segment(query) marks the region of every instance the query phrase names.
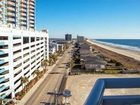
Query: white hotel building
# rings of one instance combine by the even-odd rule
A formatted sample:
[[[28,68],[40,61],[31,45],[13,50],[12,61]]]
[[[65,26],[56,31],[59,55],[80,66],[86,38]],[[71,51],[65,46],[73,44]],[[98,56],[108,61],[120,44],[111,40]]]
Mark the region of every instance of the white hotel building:
[[[7,17],[3,17],[6,16],[4,15],[0,16],[0,20],[1,21],[0,28],[0,98],[10,97],[13,98],[17,92],[21,91],[22,90],[21,77],[28,77],[29,81],[33,79],[34,77],[33,72],[38,69],[42,70],[41,69],[41,63],[44,59],[48,59],[49,55],[48,33],[46,32],[39,32],[33,31],[35,27],[34,22],[34,15],[32,16],[34,13],[35,0],[0,0],[0,10],[4,10],[6,10],[9,15],[6,15]],[[9,16],[10,14],[11,13],[15,14],[15,6],[17,7],[21,7],[17,9],[19,13],[13,16]],[[32,10],[33,11],[28,13],[29,16],[22,16],[22,13],[27,14],[26,11],[30,11]],[[21,12],[20,18],[16,19],[16,15],[20,14]],[[25,18],[25,21],[21,20],[22,21],[18,20],[23,18]],[[8,19],[13,18],[12,22]],[[10,27],[12,28],[8,28],[9,24],[11,24]],[[24,8],[25,12],[22,12]],[[1,15],[2,12],[0,11],[0,15]],[[9,8],[14,8],[10,10]],[[16,1],[20,1],[21,2],[16,2]],[[7,5],[7,7],[4,6]],[[24,22],[24,24],[21,23]],[[14,28],[13,26],[14,23]]]
[[[22,75],[24,78],[25,76],[29,78],[29,81],[33,79],[33,77],[34,79],[33,72],[41,67],[41,61],[42,61],[46,58],[48,58],[48,52],[49,54],[48,47],[48,34],[44,32],[32,32],[21,30],[6,28],[4,28],[0,27],[0,97],[5,97],[8,95],[12,95],[13,98],[17,92],[21,91],[22,87],[21,80]]]

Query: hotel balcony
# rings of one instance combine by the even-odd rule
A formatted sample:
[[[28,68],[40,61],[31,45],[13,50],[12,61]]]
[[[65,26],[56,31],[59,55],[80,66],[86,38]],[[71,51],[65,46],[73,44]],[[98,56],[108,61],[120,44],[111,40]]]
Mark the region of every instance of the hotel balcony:
[[[11,7],[8,6],[7,9],[9,11],[13,11],[11,12],[15,11],[15,8]]]
[[[20,21],[27,21],[27,18],[26,17],[22,17],[21,16]]]
[[[35,20],[35,18],[34,17],[30,17],[30,20]]]
[[[22,16],[26,17],[28,15],[25,13],[21,13],[21,17]]]
[[[30,1],[29,5],[35,6],[34,2],[32,2]]]
[[[31,2],[35,2],[35,0],[30,0]]]
[[[23,21],[19,23],[22,25],[27,25],[27,23]]]
[[[0,45],[8,45],[8,40],[0,40]]]
[[[34,20],[30,20],[30,24],[34,24],[36,22]]]
[[[27,4],[26,0],[21,0],[22,5],[23,4]]]
[[[34,17],[34,13],[30,12],[29,15],[30,16]]]
[[[7,5],[10,6],[15,6],[15,2],[9,1],[7,1]]]
[[[4,60],[0,60],[0,65],[4,64],[6,62]]]
[[[103,79],[98,79],[95,84],[88,97],[84,105],[140,105],[140,95],[124,95],[108,96],[104,96],[104,93],[105,89],[115,89],[128,88],[126,89],[131,88],[129,89],[136,88],[140,88],[140,78],[107,78]]]
[[[28,11],[34,13],[35,12],[34,9],[31,9]]]
[[[5,78],[3,77],[0,78],[0,83],[4,82],[5,80]]]
[[[10,12],[8,12],[7,15],[9,17],[15,17],[15,14]]]
[[[1,65],[0,68],[5,68],[7,71],[9,68],[9,63],[7,61],[6,63]]]
[[[9,18],[11,17],[7,18],[7,21],[10,22],[15,22],[15,18]]]
[[[30,24],[30,28],[33,28],[34,26],[34,24]]]
[[[2,50],[0,50],[0,58],[2,54],[3,55],[7,53],[6,52]]]
[[[0,74],[5,73],[3,72],[8,71],[4,68],[0,68]]]
[[[1,92],[7,88],[5,85],[1,85],[3,86],[0,86],[0,92]]]
[[[7,47],[4,49],[0,49],[0,54],[4,54],[8,53],[8,51]]]
[[[4,85],[0,86],[0,92],[2,92],[8,89],[9,89],[9,87]]]
[[[31,9],[35,9],[35,6],[31,5],[28,7]]]
[[[21,4],[21,8],[26,8],[28,7],[24,4]]]
[[[1,92],[0,93],[0,97],[3,99],[9,95],[11,94],[12,90],[10,89],[5,90],[7,91]],[[8,88],[8,87],[7,86],[7,88]],[[4,103],[4,105],[5,105],[5,104]]]
[[[23,12],[25,12],[26,14],[27,10],[28,9],[23,8],[22,7],[20,11]]]

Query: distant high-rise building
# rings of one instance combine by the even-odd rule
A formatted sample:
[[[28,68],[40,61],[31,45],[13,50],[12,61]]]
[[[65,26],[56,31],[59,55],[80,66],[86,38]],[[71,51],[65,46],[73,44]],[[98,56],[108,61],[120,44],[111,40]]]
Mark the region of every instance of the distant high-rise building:
[[[77,36],[77,42],[80,43],[84,42],[85,39],[84,36]]]
[[[35,28],[35,0],[0,0],[0,24],[9,25],[7,26],[13,27],[17,27],[21,29],[23,29],[34,30]]]
[[[72,34],[65,34],[65,40],[67,41],[71,41],[72,39]]]

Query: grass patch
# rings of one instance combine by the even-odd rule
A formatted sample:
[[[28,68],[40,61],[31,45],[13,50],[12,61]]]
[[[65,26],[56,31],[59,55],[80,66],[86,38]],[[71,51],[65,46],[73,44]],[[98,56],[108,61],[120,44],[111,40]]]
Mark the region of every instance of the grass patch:
[[[110,70],[104,70],[103,73],[106,74],[120,74],[120,70],[116,70],[112,69]]]

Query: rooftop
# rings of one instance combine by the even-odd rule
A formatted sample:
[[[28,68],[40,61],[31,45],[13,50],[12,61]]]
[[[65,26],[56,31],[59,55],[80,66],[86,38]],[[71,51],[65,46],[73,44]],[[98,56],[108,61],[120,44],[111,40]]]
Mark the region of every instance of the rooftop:
[[[105,89],[114,89],[114,88],[118,89],[127,88],[127,89],[140,88],[140,78],[101,78],[103,79],[98,79],[95,84],[90,93],[90,94],[87,99],[84,105],[140,105],[140,95],[122,95],[104,96],[104,93]]]

